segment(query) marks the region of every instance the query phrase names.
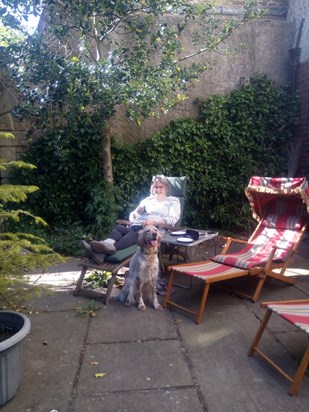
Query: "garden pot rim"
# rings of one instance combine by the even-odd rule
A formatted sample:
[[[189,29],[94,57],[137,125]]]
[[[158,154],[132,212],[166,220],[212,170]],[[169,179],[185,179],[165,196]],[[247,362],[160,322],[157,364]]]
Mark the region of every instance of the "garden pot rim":
[[[0,352],[2,352],[10,348],[21,341],[26,337],[30,330],[31,325],[30,321],[28,317],[22,313],[14,311],[4,310],[0,310],[0,323],[4,323],[3,319],[2,315],[15,316],[23,319],[23,324],[19,331],[14,334],[14,335],[0,343]]]

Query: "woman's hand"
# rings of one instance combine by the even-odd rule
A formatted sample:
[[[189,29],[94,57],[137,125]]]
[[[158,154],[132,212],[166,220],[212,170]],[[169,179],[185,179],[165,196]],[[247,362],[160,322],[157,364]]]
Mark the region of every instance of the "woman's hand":
[[[137,213],[141,215],[142,214],[146,212],[146,210],[144,206],[142,206],[137,209]]]
[[[163,223],[162,222],[162,221],[155,219],[148,219],[150,220],[145,220],[141,223],[143,227],[144,227],[148,225],[158,226]]]

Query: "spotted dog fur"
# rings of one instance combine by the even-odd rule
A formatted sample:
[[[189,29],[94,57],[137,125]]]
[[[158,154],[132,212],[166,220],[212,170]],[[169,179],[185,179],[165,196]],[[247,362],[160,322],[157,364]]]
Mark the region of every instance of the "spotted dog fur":
[[[162,307],[158,301],[156,290],[159,267],[158,251],[160,247],[161,235],[157,228],[151,225],[147,225],[140,233],[137,243],[139,247],[137,251],[131,259],[129,267],[129,272],[126,278],[124,285],[120,294],[119,299],[127,306],[133,305],[137,303],[139,310],[147,310],[143,299],[152,301],[154,308],[161,311]]]

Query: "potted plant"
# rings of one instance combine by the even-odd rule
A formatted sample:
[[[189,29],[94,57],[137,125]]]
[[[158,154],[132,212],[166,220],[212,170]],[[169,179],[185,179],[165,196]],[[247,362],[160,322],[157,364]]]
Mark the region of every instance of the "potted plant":
[[[22,369],[22,356],[23,342],[30,330],[30,322],[27,316],[21,313],[8,311],[0,311],[0,405],[2,405],[12,398],[16,393],[21,383]]]
[[[26,274],[29,269],[40,267],[45,268],[50,265],[64,260],[61,256],[53,252],[41,237],[23,231],[23,218],[46,225],[44,220],[22,209],[12,209],[11,205],[26,200],[28,194],[35,191],[39,187],[7,184],[0,184],[0,309],[5,309],[0,311],[0,406],[14,396],[20,384],[21,379],[22,349],[22,344],[30,329],[30,321],[25,315],[16,311],[7,311],[6,308],[12,308],[17,309],[21,304],[37,287],[31,287],[27,282]],[[0,161],[0,169],[5,170],[9,167],[36,167],[20,161],[5,162]],[[14,138],[13,134],[0,132],[0,138]],[[10,225],[11,220],[14,224]]]

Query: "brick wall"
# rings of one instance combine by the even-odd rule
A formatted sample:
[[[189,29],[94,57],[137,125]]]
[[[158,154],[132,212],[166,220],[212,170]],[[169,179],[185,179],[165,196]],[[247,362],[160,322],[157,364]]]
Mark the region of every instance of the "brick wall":
[[[309,179],[309,61],[306,61],[299,66],[298,71],[297,82],[297,86],[298,92],[300,96],[301,105],[300,118],[300,124],[297,129],[295,133],[297,140],[301,142],[301,151],[297,173],[298,176],[305,176]]]

